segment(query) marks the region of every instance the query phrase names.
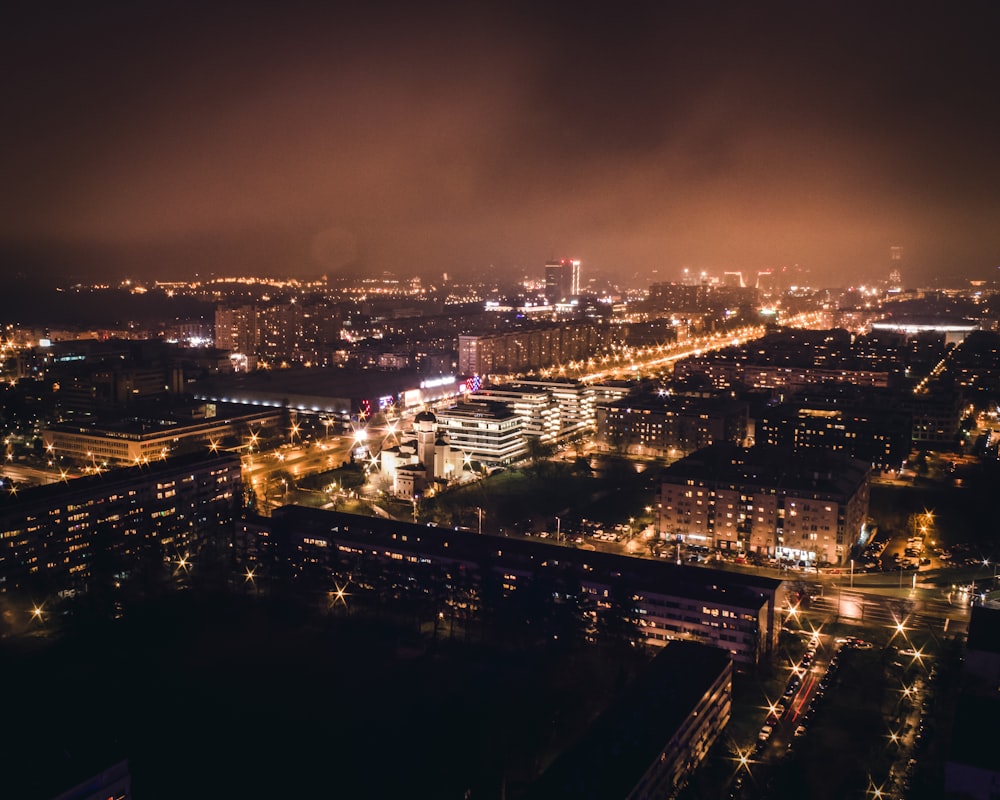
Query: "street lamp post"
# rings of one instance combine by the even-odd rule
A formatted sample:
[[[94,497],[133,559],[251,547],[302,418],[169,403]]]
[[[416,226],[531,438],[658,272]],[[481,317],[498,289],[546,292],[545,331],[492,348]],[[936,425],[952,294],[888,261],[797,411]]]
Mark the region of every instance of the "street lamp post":
[[[854,589],[853,588],[854,570],[854,559],[850,559],[850,588]]]
[[[555,517],[557,523],[556,540],[557,542],[561,541],[561,518],[558,516]]]

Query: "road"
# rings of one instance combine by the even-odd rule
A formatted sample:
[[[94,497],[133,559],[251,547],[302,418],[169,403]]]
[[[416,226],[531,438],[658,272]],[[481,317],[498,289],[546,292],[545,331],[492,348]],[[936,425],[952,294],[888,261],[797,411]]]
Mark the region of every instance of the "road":
[[[970,606],[967,599],[953,597],[950,601],[943,590],[919,588],[907,592],[881,593],[874,589],[864,591],[831,586],[825,588],[823,594],[812,598],[809,609],[812,613],[818,613],[840,622],[882,626],[892,628],[902,622],[908,630],[925,630],[937,635],[958,635],[967,632],[970,615]]]
[[[293,480],[312,474],[337,468],[350,461],[352,449],[358,444],[353,436],[332,436],[307,446],[303,445],[281,448],[263,453],[254,453],[243,456],[242,464],[244,480],[249,480],[259,498],[263,497],[276,481],[284,480],[287,473]]]

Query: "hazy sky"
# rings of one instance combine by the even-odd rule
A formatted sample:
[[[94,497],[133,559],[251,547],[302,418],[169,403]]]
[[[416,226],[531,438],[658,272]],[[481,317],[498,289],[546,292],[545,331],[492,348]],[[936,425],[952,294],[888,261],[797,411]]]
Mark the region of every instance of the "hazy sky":
[[[579,257],[587,268],[629,276],[678,277],[681,268],[751,270],[798,263],[827,286],[887,274],[889,246],[903,245],[908,284],[939,276],[995,277],[1000,260],[1000,18],[992,3],[837,2],[373,3],[188,3],[147,0],[143,2],[29,3],[0,21],[0,187],[0,258],[5,270],[48,270],[78,276],[181,276],[196,272],[302,274],[394,271],[404,273],[538,272],[549,256]]]

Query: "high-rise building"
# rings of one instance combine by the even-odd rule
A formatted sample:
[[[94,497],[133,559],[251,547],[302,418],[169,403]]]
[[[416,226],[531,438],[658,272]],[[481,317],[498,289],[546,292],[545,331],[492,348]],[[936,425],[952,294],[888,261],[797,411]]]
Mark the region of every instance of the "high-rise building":
[[[568,300],[580,294],[580,260],[562,259],[545,262],[545,296],[550,304]]]
[[[901,291],[902,283],[901,271],[903,256],[903,248],[900,246],[891,246],[890,251],[891,269],[889,277],[889,281],[888,290],[893,293],[897,293]]]
[[[234,307],[221,306],[217,308],[215,316],[215,344],[218,348],[253,357],[257,355],[259,339],[258,314],[257,307],[251,304]]]

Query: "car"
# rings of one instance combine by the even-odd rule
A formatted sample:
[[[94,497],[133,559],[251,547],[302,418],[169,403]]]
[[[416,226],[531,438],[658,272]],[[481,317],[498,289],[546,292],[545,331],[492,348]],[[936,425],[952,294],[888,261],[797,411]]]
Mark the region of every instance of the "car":
[[[758,734],[758,741],[764,742],[768,740],[773,732],[773,728],[770,724],[765,724],[760,730]]]
[[[804,735],[806,732],[806,726],[799,724],[795,730],[793,736],[798,737]]]

